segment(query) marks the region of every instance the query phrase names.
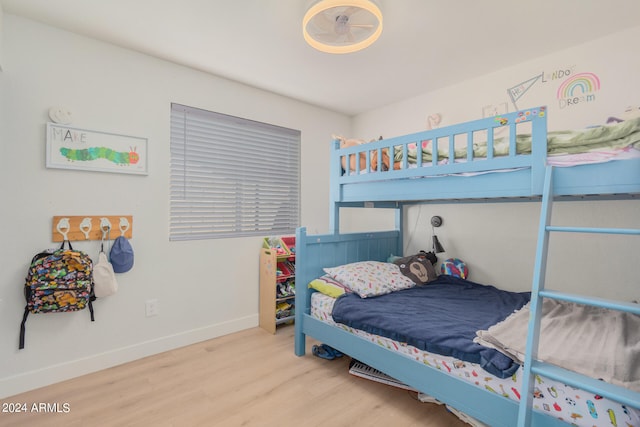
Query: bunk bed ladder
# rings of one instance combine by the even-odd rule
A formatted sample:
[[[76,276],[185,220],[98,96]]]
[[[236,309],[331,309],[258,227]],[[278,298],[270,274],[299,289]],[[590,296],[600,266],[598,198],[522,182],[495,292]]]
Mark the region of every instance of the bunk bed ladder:
[[[564,369],[558,366],[542,362],[537,359],[543,298],[548,298],[622,311],[640,315],[640,304],[628,303],[559,292],[544,289],[547,256],[550,232],[566,232],[589,233],[640,235],[640,229],[600,228],[560,227],[550,225],[552,203],[554,198],[553,191],[553,166],[548,166],[545,171],[545,175],[540,218],[538,239],[531,296],[529,325],[526,346],[527,350],[523,367],[522,399],[520,403],[518,415],[518,427],[527,427],[531,425],[535,376],[539,375],[562,382],[574,387],[583,389],[632,407],[638,408],[640,404],[640,393]]]

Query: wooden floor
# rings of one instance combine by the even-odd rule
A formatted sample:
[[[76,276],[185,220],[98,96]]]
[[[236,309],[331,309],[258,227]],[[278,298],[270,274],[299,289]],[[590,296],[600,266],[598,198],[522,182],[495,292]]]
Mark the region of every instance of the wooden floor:
[[[348,374],[349,357],[344,357],[330,361],[311,356],[310,346],[315,342],[308,340],[306,357],[296,357],[293,352],[293,326],[280,326],[275,336],[256,328],[146,358],[2,400],[2,404],[17,403],[26,405],[27,413],[0,413],[0,426],[101,426],[180,426],[258,426],[262,427],[315,426],[331,427],[350,426],[431,426],[462,427],[466,425],[440,405],[419,402],[415,393],[364,379]],[[33,403],[47,405],[56,412],[45,413],[31,412]]]

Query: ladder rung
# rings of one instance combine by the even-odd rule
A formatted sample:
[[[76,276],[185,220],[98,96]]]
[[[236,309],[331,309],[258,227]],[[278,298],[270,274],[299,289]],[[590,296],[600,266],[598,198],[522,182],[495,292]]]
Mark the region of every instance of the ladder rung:
[[[631,407],[640,408],[640,393],[620,386],[615,385],[599,380],[553,365],[538,361],[532,361],[531,371],[536,374],[565,383],[569,385],[610,399]]]
[[[596,307],[600,307],[619,311],[628,312],[633,314],[640,315],[640,304],[636,303],[617,301],[602,298],[590,297],[579,295],[548,290],[541,290],[538,294],[539,296],[557,300],[567,301]]]
[[[550,226],[546,226],[547,231],[567,232],[588,233],[615,234],[640,235],[640,229],[609,228],[600,228],[578,227],[551,226]]]

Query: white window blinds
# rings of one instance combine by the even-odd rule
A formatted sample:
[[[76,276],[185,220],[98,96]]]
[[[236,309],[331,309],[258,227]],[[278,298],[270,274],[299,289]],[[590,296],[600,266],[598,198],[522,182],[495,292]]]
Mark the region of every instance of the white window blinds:
[[[171,158],[170,201],[170,240],[187,240],[289,234],[294,233],[299,221],[299,183],[300,131],[285,128],[172,103],[170,144]]]

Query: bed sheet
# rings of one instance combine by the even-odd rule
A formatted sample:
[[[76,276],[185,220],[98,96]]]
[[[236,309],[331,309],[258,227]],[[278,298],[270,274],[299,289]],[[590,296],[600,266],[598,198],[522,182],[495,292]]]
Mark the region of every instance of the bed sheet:
[[[548,131],[548,149],[547,164],[558,167],[568,167],[587,164],[603,163],[611,161],[631,159],[640,157],[640,118],[635,118],[619,123],[578,130]],[[484,160],[487,155],[487,142],[481,136],[474,136],[473,149],[473,161]],[[516,138],[516,153],[521,154],[531,154],[531,134],[518,134]],[[432,147],[433,141],[421,141],[422,167],[433,167]],[[459,141],[454,144],[454,163],[467,163],[467,141]],[[493,145],[494,149],[493,156],[497,157],[508,156],[510,147],[507,138],[496,138]],[[403,151],[400,146],[394,146],[393,165],[385,163],[384,169],[402,169]],[[416,163],[418,155],[416,143],[407,145],[407,168],[413,169],[418,167]],[[449,145],[444,143],[438,145],[438,165],[449,164]],[[510,171],[515,169],[505,169],[447,175],[467,176],[485,173]],[[360,174],[369,173],[364,167],[360,169]],[[355,175],[354,169],[350,169],[348,174]],[[376,172],[375,168],[371,172]]]
[[[541,361],[559,366],[593,378],[599,379],[640,393],[640,316],[632,313],[559,300],[544,298],[541,307],[542,311],[537,359]],[[528,304],[504,320],[493,325],[486,330],[479,330],[474,341],[485,346],[497,349],[514,360],[524,363],[527,333],[531,316],[530,305]]]
[[[547,152],[550,159],[556,156],[568,156],[580,154],[599,153],[606,153],[611,155],[640,149],[640,117],[611,125],[606,125],[584,129],[574,130],[551,131],[547,132]],[[515,146],[517,154],[532,154],[532,134],[524,133],[515,135]],[[474,158],[486,158],[488,153],[488,147],[485,134],[474,136],[472,146]],[[509,138],[502,137],[494,139],[493,146],[493,157],[509,156],[510,148]],[[422,163],[431,163],[433,159],[433,141],[421,141],[421,147]],[[454,159],[467,159],[467,140],[454,143]],[[450,156],[448,144],[438,144],[438,160],[447,160]],[[418,156],[416,144],[409,144],[407,154],[408,163],[415,163]],[[403,150],[395,146],[394,153],[394,162],[400,162],[403,157]],[[597,160],[585,156],[583,162],[589,162]]]
[[[314,318],[337,327],[418,362],[425,364],[475,385],[490,392],[496,393],[513,400],[519,401],[522,378],[522,367],[509,378],[501,379],[486,372],[478,364],[460,361],[452,357],[440,355],[420,350],[415,347],[356,329],[334,322],[331,314],[335,299],[319,292],[312,292],[310,315]],[[534,408],[574,425],[582,427],[611,426],[640,427],[640,411],[592,394],[540,376],[536,376],[534,395]]]
[[[596,164],[640,158],[640,149],[630,147],[625,149],[613,150],[604,150],[581,153],[550,156],[547,157],[546,164],[550,166],[567,168],[570,167],[591,164]],[[460,176],[465,177],[497,173],[502,173],[525,169],[522,166],[517,168],[507,168],[473,172],[448,173],[435,175],[420,175],[410,178],[437,178],[445,176]],[[369,173],[378,173],[375,170],[371,172],[362,169],[358,174],[363,175]],[[418,166],[414,163],[409,163],[407,169],[418,169]],[[432,167],[432,163],[423,163],[419,168],[427,168]],[[449,159],[439,160],[438,165],[443,165],[448,164]],[[456,159],[454,163],[466,163],[468,159]],[[352,170],[350,176],[357,175]],[[379,177],[383,178],[386,176],[382,173]]]

